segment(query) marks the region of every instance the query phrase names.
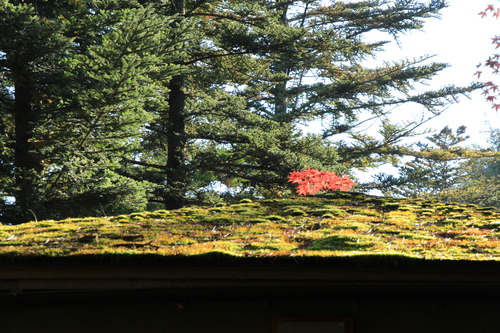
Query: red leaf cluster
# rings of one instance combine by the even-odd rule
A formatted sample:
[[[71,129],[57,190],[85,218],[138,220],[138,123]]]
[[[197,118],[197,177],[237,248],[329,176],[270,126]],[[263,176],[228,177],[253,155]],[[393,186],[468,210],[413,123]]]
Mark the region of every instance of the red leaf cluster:
[[[335,172],[321,171],[317,169],[307,169],[307,170],[291,172],[289,178],[288,182],[294,183],[298,184],[297,189],[297,194],[302,195],[314,194],[323,190],[346,191],[350,190],[355,184],[348,176],[338,176]]]
[[[491,81],[485,83],[485,87],[483,91],[483,95],[485,95],[485,99],[492,104],[492,108],[498,111],[500,108],[500,103],[496,100],[500,95],[499,86]],[[500,72],[500,54],[494,54],[485,61],[484,65],[481,63],[477,66],[478,68],[482,66],[490,69],[491,73],[498,75]],[[496,8],[492,5],[488,5],[486,9],[478,14],[483,18],[486,17],[491,11],[492,17],[499,19],[500,17],[500,8]],[[496,35],[492,40],[492,44],[495,44],[495,49],[500,48],[500,36]],[[479,80],[483,71],[478,70],[473,74],[477,76]]]

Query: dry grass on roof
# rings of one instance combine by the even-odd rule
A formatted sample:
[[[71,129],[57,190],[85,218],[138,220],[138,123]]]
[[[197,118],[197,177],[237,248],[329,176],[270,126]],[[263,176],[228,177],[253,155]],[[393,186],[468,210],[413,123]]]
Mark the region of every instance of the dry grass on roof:
[[[220,252],[237,257],[341,257],[371,255],[388,256],[392,255],[433,260],[500,260],[500,210],[492,207],[481,207],[423,200],[383,198],[350,193],[334,193],[321,197],[309,197],[255,201],[245,200],[238,204],[209,207],[192,207],[171,211],[146,212],[105,218],[90,218],[32,222],[14,226],[0,225],[0,257],[10,258],[28,256],[62,257],[104,255],[150,255],[170,257],[181,256],[192,256],[214,252]]]

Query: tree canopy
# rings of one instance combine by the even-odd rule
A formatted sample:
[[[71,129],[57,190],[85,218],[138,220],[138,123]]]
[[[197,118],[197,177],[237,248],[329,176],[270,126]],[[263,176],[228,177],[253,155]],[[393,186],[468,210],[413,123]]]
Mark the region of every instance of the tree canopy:
[[[457,87],[450,85],[437,90],[424,91],[420,85],[448,66],[425,55],[417,59],[388,59],[370,67],[368,60],[375,59],[386,43],[411,30],[420,29],[426,18],[437,16],[446,5],[445,1],[371,0],[358,2],[344,1],[288,1],[176,0],[168,3],[161,1],[23,1],[3,0],[0,9],[0,117],[0,138],[4,148],[0,153],[0,191],[4,198],[1,215],[4,222],[17,223],[32,219],[111,214],[162,206],[171,209],[204,199],[214,183],[230,186],[232,195],[276,196],[290,193],[289,172],[314,168],[346,175],[356,168],[371,167],[402,154],[401,139],[414,134],[425,119],[398,124],[391,121],[391,108],[407,104],[420,104],[429,118],[439,115],[449,102],[479,86]],[[374,135],[362,131],[360,125],[370,118],[380,119],[380,130]],[[322,124],[318,131],[307,131],[313,122]]]

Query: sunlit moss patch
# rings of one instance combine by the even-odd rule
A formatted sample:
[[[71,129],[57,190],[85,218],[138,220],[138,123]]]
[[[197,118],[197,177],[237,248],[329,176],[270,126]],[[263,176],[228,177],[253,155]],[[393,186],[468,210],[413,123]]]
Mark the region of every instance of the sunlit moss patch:
[[[39,256],[62,257],[103,255],[126,256],[154,255],[163,257],[194,256],[216,253],[238,257],[325,257],[386,256],[417,258],[432,260],[500,260],[500,211],[494,207],[481,207],[416,199],[412,200],[377,197],[354,193],[334,193],[321,197],[305,197],[254,201],[247,199],[232,205],[216,205],[212,207],[191,207],[170,211],[163,210],[102,218],[91,217],[56,221],[38,221],[15,226],[0,225],[0,255],[11,259],[26,256]]]

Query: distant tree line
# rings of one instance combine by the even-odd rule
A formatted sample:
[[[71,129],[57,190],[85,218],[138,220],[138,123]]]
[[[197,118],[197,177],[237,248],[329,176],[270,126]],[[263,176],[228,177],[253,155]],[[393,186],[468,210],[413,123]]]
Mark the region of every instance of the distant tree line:
[[[417,142],[409,153],[406,159],[399,159],[397,165],[398,174],[377,174],[373,183],[368,187],[380,190],[385,195],[403,198],[422,198],[439,201],[500,207],[500,133],[496,130],[491,131],[488,147],[468,146],[463,144],[469,137],[465,135],[466,127],[461,125],[455,132],[447,126],[437,133],[428,137],[426,142]]]

